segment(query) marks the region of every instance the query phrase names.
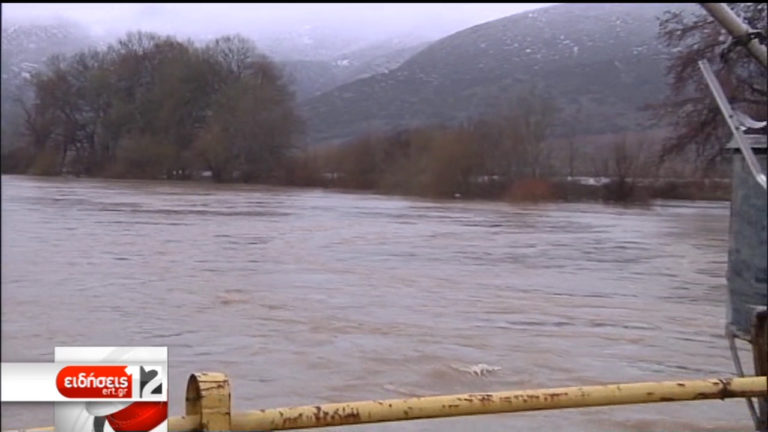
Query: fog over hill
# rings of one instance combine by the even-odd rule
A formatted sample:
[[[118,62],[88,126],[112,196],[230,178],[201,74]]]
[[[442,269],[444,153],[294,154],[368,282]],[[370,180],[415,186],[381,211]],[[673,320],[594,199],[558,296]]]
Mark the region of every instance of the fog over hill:
[[[133,30],[141,30],[174,35],[180,38],[209,39],[226,34],[239,33],[254,40],[264,52],[278,60],[333,60],[339,55],[368,47],[373,43],[395,39],[405,41],[406,45],[436,39],[471,26],[520,11],[539,8],[547,5],[534,3],[490,4],[477,3],[435,4],[227,4],[208,3],[193,4],[3,4],[3,25],[8,21],[19,23],[47,23],[55,19],[66,19],[80,23],[98,38],[113,39]]]
[[[418,43],[414,41],[406,42],[400,39],[377,42],[365,47],[336,56],[333,60],[288,60],[279,62],[295,91],[298,100],[302,100],[312,97],[349,82],[394,69],[416,53],[428,46],[430,42],[424,42]]]
[[[380,131],[432,123],[449,123],[483,115],[514,99],[515,95],[532,87],[537,87],[554,98],[561,109],[561,130],[583,134],[605,133],[647,127],[648,117],[639,109],[646,103],[658,100],[666,90],[664,74],[665,53],[657,40],[658,18],[665,10],[697,7],[683,4],[564,4],[521,13],[465,29],[432,43],[395,69],[346,84],[305,101],[302,106],[308,125],[310,144],[342,140],[370,131]]]
[[[281,66],[300,103],[307,125],[307,143],[318,144],[343,140],[371,131],[383,131],[433,123],[451,123],[491,113],[514,100],[515,95],[534,87],[554,97],[560,109],[559,130],[579,134],[599,134],[648,127],[648,117],[640,108],[646,103],[658,100],[666,90],[663,68],[666,54],[656,40],[658,17],[667,9],[697,8],[690,4],[605,4],[513,5],[517,8],[537,8],[486,22],[477,21],[503,11],[500,5],[451,5],[429,20],[426,9],[413,13],[415,5],[373,5],[365,9],[352,4],[343,13],[329,5],[302,5],[308,8],[281,9],[259,15],[253,5],[235,5],[228,9],[213,5],[122,5],[110,12],[96,7],[92,13],[79,5],[52,5],[48,15],[40,12],[41,4],[31,13],[20,5],[3,5],[3,124],[21,113],[10,101],[29,97],[29,88],[23,88],[33,71],[41,67],[47,56],[108,43],[131,28],[153,31],[203,43],[221,34],[239,32],[255,40],[257,46]],[[119,12],[124,18],[111,27],[99,24],[116,18]]]
[[[69,20],[58,20],[42,24],[16,24],[4,20],[2,30],[2,46],[0,51],[2,62],[1,74],[2,78],[2,91],[0,95],[0,105],[2,109],[2,148],[14,145],[16,141],[10,137],[18,136],[21,123],[20,119],[23,113],[18,101],[30,101],[33,95],[29,83],[32,75],[44,66],[45,59],[54,54],[69,54],[97,44],[85,27]]]
[[[46,57],[56,53],[68,54],[88,46],[108,44],[130,31],[140,30],[189,39],[200,45],[225,34],[239,33],[254,40],[259,49],[281,65],[299,100],[317,95],[345,83],[393,69],[431,42],[458,30],[518,11],[543,7],[547,4],[184,4],[3,4],[3,106],[9,113],[3,121],[18,114],[9,102],[21,93],[28,94],[30,90],[23,86],[30,73],[42,66]]]

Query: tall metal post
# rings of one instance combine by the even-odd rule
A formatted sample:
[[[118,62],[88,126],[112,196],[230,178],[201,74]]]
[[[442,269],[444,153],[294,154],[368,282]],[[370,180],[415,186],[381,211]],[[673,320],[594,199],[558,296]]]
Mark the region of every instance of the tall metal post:
[[[710,89],[733,134],[733,139],[727,147],[732,154],[732,190],[729,235],[728,268],[726,277],[728,284],[728,298],[726,331],[735,365],[739,375],[744,376],[735,341],[735,337],[751,342],[755,374],[760,375],[768,369],[768,305],[768,257],[766,223],[768,211],[766,189],[766,149],[768,145],[768,138],[765,134],[751,135],[743,133],[761,123],[733,110],[718,81],[705,61],[698,63]],[[747,26],[724,4],[702,3],[702,7],[736,39],[740,39],[749,51],[767,69],[766,46],[761,45],[759,35]],[[759,397],[757,410],[748,398],[747,402],[757,431],[768,431],[768,397]]]
[[[765,135],[745,135],[745,116],[734,111],[707,62],[701,60],[699,64],[706,80],[733,134],[733,139],[726,147],[732,154],[732,191],[730,212],[728,266],[727,272],[728,296],[726,332],[737,371],[740,376],[744,376],[734,338],[751,342],[756,371],[765,369],[761,362],[767,357],[762,353],[766,350],[765,339],[761,332],[764,326],[758,323],[765,317],[768,300],[767,268],[768,262],[766,222],[768,211],[766,189],[766,151],[768,139]],[[749,399],[748,406],[757,430],[768,431],[768,399],[759,397],[757,410]]]
[[[767,135],[744,135],[744,131],[756,127],[751,123],[756,123],[742,114],[734,112],[707,63],[702,60],[699,64],[710,88],[733,134],[733,140],[729,145],[733,158],[732,189],[727,280],[728,284],[727,334],[738,374],[743,374],[735,343],[736,337],[749,341],[752,346],[755,375],[764,374],[768,367],[768,288],[766,216],[768,212],[766,190],[766,151],[768,140]],[[742,43],[750,53],[764,68],[768,69],[768,52],[765,33],[751,29],[727,5],[720,3],[699,3],[736,41]],[[758,398],[758,410],[747,400],[757,431],[768,431],[768,397]]]

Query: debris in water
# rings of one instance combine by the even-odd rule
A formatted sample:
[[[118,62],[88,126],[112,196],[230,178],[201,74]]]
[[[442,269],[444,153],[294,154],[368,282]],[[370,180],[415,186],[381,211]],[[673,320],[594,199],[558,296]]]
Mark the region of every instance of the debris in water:
[[[463,372],[469,373],[469,374],[480,377],[484,377],[489,375],[494,372],[501,370],[501,367],[496,366],[492,366],[482,363],[469,366],[458,366],[452,365],[453,368]]]

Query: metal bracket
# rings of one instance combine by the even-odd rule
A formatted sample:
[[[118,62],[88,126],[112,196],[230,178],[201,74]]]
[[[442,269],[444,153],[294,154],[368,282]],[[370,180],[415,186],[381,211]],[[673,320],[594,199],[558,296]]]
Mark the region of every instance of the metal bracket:
[[[733,37],[722,50],[720,54],[720,59],[723,63],[727,63],[728,57],[735,48],[740,47],[747,47],[753,40],[757,40],[761,45],[766,45],[767,38],[765,32],[754,30],[746,33],[740,36]]]
[[[701,6],[726,30],[735,38],[748,38],[748,42],[746,47],[751,54],[761,63],[763,67],[768,67],[768,52],[765,46],[761,44],[760,38],[750,36],[754,31],[741,20],[726,4],[718,3],[700,3]]]
[[[197,430],[204,431],[226,431],[231,430],[231,396],[229,380],[226,374],[213,372],[200,372],[189,376],[186,392],[186,417],[199,416],[199,426]]]
[[[738,45],[744,46],[748,46],[752,40],[757,40],[761,45],[766,45],[768,41],[768,37],[766,35],[763,31],[756,30],[752,30],[745,34],[740,37],[734,37],[734,42]]]
[[[738,352],[738,348],[736,345],[737,332],[731,324],[726,324],[726,328],[725,335],[728,341],[733,362],[738,376],[743,377],[745,376]],[[758,412],[751,398],[744,398],[753,421],[756,426],[759,424],[759,417]]]

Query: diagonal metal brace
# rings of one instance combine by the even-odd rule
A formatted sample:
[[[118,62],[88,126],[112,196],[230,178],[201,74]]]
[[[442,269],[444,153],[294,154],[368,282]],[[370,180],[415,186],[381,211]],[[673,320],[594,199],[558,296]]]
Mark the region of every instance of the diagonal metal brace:
[[[739,117],[733,109],[727,99],[719,83],[707,61],[703,60],[698,62],[700,68],[712,93],[716,100],[721,111],[722,112],[738,146],[744,156],[748,166],[757,182],[766,190],[766,175],[762,171],[761,167],[745,137],[741,130],[742,125]]]

